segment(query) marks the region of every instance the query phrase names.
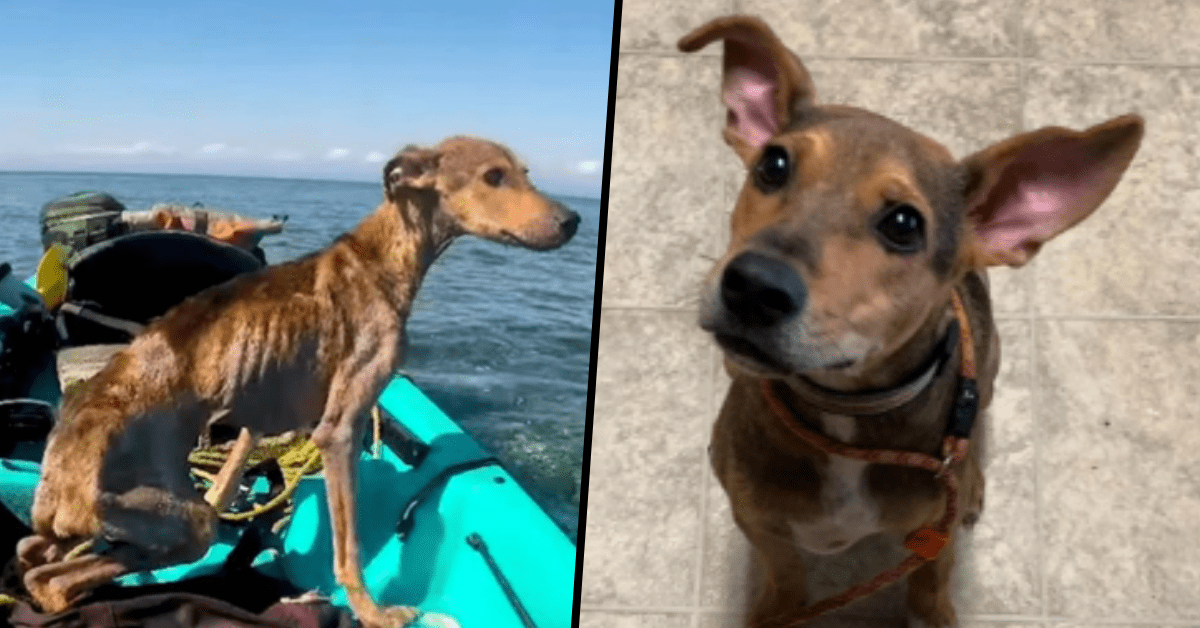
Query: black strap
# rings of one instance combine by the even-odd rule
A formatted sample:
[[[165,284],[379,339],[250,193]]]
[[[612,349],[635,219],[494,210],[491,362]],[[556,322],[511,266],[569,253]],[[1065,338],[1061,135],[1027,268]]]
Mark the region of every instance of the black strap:
[[[472,533],[466,538],[467,544],[480,553],[509,602],[513,607],[525,628],[538,628],[520,600],[510,583],[490,553],[487,545],[478,533]]]
[[[23,304],[14,315],[0,317],[0,399],[11,399],[27,396],[33,383],[60,344],[59,336],[54,326],[54,318],[37,302]]]
[[[60,310],[100,325],[127,333],[131,336],[135,336],[145,329],[145,325],[135,322],[102,314],[77,303],[65,302],[60,305]]]
[[[401,460],[414,469],[420,466],[432,449],[430,445],[421,440],[394,417],[383,405],[379,403],[380,420],[380,439]]]
[[[500,462],[494,457],[487,457],[467,461],[445,467],[415,494],[402,511],[400,518],[396,526],[396,531],[401,540],[405,540],[414,526],[415,511],[432,493],[454,476],[472,470],[492,465],[501,466]]]
[[[56,415],[55,406],[43,400],[28,398],[0,399],[0,456],[9,457],[19,443],[37,443],[46,439],[54,424]]]
[[[959,376],[956,393],[950,416],[947,425],[947,435],[959,438],[968,438],[972,431],[978,414],[979,404],[979,395],[976,379]]]

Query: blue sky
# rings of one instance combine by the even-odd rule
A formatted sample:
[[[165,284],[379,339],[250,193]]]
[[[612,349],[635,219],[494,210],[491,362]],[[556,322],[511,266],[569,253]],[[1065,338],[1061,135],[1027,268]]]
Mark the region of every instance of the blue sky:
[[[93,1],[17,0],[0,5],[0,169],[213,174],[379,180],[383,162],[405,143],[429,144],[453,134],[481,135],[507,143],[529,164],[535,182],[550,192],[600,196],[614,2],[599,0],[475,0],[310,2],[305,0],[205,1]]]

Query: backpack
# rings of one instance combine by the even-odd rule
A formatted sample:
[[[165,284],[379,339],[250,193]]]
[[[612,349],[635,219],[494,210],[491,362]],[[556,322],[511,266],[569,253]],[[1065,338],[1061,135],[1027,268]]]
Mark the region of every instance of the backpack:
[[[67,247],[71,255],[99,242],[124,234],[127,228],[120,218],[126,207],[112,196],[104,192],[82,191],[50,201],[44,205],[41,212],[42,240],[44,251],[54,243],[59,243]]]

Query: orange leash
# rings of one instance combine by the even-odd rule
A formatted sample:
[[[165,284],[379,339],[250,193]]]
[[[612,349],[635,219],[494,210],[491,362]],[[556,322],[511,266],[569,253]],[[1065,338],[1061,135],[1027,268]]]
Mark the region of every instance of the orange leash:
[[[952,306],[960,327],[960,350],[959,389],[942,449],[942,458],[910,451],[855,448],[835,441],[801,426],[777,395],[770,380],[762,380],[762,391],[769,407],[797,437],[825,453],[874,463],[923,469],[935,473],[945,486],[946,504],[944,514],[936,523],[919,528],[908,535],[903,545],[913,553],[894,568],[883,572],[866,582],[813,604],[783,625],[788,626],[812,619],[873,593],[895,582],[936,557],[950,540],[950,531],[957,517],[958,480],[949,467],[965,458],[969,445],[968,437],[978,408],[978,395],[975,388],[976,368],[974,344],[967,312],[956,290],[952,295]]]

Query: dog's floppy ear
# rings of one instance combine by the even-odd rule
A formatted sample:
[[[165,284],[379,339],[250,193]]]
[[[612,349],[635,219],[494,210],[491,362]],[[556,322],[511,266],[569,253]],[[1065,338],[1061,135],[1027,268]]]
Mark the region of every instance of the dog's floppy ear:
[[[719,39],[724,41],[722,99],[728,110],[724,139],[746,163],[803,108],[814,103],[815,91],[810,75],[797,57],[787,49],[765,22],[753,16],[732,16],[711,20],[680,39],[678,46],[682,52],[694,52]]]
[[[388,200],[394,200],[395,191],[399,188],[431,188],[435,183],[438,164],[440,153],[436,150],[410,145],[403,149],[385,165],[383,173],[385,190]]]
[[[972,265],[976,267],[1007,265],[1017,267],[1026,263],[1045,243],[1090,215],[1111,193],[1128,167],[1140,145],[1145,124],[1140,116],[1129,114],[1081,131],[1050,127],[1019,135],[985,149],[964,160],[968,221],[972,228]]]

